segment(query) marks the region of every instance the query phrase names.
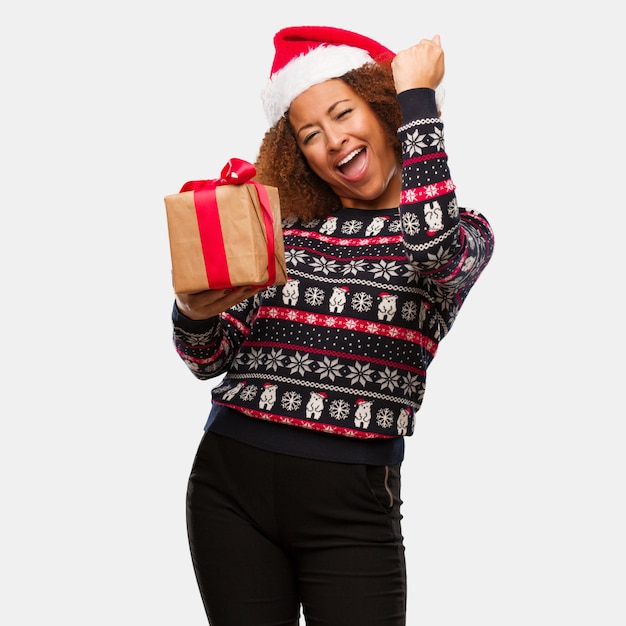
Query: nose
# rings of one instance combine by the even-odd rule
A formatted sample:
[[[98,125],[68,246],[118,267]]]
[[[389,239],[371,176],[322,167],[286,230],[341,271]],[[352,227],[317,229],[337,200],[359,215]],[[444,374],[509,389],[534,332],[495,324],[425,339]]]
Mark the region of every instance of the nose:
[[[331,151],[336,151],[340,150],[343,145],[347,140],[345,133],[338,127],[331,127],[326,129],[326,138],[328,149]]]

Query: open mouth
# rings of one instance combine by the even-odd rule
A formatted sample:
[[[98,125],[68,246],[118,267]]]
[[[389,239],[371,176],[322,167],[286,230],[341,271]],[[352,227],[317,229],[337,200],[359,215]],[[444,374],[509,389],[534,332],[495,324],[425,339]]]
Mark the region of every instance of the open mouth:
[[[365,147],[356,149],[344,157],[337,165],[337,169],[344,175],[349,177],[357,175],[363,169],[366,154]]]

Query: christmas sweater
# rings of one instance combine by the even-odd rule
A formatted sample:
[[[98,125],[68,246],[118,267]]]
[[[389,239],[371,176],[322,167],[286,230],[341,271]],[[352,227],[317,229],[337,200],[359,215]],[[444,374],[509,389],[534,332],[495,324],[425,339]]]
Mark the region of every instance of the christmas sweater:
[[[307,221],[285,220],[282,225],[289,281],[283,286],[274,286],[207,321],[196,321],[174,314],[174,342],[179,355],[197,378],[208,379],[224,375],[212,390],[213,403],[223,405],[251,417],[287,425],[356,438],[386,438],[410,436],[425,392],[427,368],[436,354],[439,342],[447,335],[467,295],[491,257],[494,235],[484,215],[458,206],[444,145],[443,123],[438,119],[433,90],[417,89],[398,95],[404,121],[398,132],[403,149],[401,206],[382,210],[341,209],[323,219]]]

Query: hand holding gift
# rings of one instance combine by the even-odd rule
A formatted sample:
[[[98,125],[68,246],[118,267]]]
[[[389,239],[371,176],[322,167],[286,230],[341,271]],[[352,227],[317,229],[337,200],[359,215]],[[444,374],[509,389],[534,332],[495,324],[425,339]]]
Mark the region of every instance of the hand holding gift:
[[[195,320],[201,320],[210,318],[216,316],[239,303],[264,290],[266,287],[250,286],[238,287],[216,290],[208,290],[196,293],[176,295],[176,304],[179,311],[188,318]]]

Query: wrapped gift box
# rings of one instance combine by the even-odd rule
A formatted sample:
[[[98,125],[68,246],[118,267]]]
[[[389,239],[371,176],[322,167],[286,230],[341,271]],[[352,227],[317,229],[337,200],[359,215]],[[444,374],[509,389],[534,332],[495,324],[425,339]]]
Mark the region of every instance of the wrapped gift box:
[[[210,289],[222,289],[235,286],[285,284],[287,280],[278,189],[250,181],[255,173],[253,165],[238,159],[231,159],[224,168],[220,179],[186,182],[179,193],[166,196],[165,201],[172,267],[172,280],[175,294],[194,293]]]

